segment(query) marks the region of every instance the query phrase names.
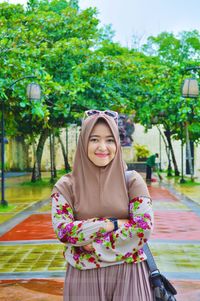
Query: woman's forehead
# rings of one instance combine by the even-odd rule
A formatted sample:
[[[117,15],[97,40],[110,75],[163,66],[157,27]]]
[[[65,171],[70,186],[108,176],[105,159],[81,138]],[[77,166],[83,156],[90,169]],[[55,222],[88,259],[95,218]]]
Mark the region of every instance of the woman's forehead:
[[[102,117],[96,116],[90,116],[84,121],[82,127],[81,134],[83,141],[87,144],[92,133],[95,128],[98,124],[103,124],[108,127],[108,130],[114,138],[116,143],[118,144],[119,142],[119,135],[118,128],[113,118],[112,118],[108,116],[100,116]]]
[[[108,124],[104,123],[99,123],[95,124],[90,134],[90,136],[93,135],[106,135],[113,136],[113,134]]]

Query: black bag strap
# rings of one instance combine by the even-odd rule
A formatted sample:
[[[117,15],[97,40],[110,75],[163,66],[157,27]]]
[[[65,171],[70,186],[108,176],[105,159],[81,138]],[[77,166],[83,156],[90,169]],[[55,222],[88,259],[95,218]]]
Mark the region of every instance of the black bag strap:
[[[147,263],[149,267],[150,272],[154,274],[155,272],[159,273],[159,271],[157,267],[156,263],[149,247],[147,243],[145,243],[143,247],[143,250],[147,257]]]
[[[176,301],[175,297],[173,295],[176,295],[177,293],[176,289],[173,286],[160,272],[157,267],[156,263],[149,247],[147,243],[146,242],[143,246],[143,250],[147,257],[147,262],[150,272],[150,280],[152,287],[157,288],[157,287],[165,289],[163,291],[166,297],[167,298],[162,299],[158,299],[161,300]],[[125,177],[127,189],[128,192],[128,186],[129,180],[132,174],[132,171],[125,171]],[[170,295],[168,293],[165,288],[166,287],[171,293],[172,295]]]

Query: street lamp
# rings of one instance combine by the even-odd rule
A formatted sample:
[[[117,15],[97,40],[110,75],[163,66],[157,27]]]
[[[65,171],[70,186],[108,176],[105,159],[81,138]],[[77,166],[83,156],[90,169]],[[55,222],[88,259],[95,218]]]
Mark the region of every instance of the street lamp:
[[[182,97],[187,98],[197,98],[199,95],[199,88],[198,81],[194,78],[188,78],[184,80],[182,87]],[[189,138],[189,134],[188,127],[187,123],[185,123],[186,137],[186,145],[187,149],[189,166],[191,175],[192,179],[193,177],[193,168],[192,164],[191,151]],[[183,174],[183,124],[181,124],[181,176],[180,183],[185,183],[185,180]],[[186,68],[186,70],[195,70],[200,68],[198,67],[188,67],[190,68]]]
[[[41,89],[39,85],[35,83],[31,83],[27,85],[27,98],[30,100],[40,100],[41,96]]]
[[[189,79],[185,79],[183,83],[182,90],[182,97],[187,98],[194,98],[198,97],[199,93],[199,89],[198,82],[196,79],[192,78],[187,78]]]
[[[2,107],[1,114],[1,159],[1,206],[6,206],[9,204],[8,203],[5,199],[5,142],[6,144],[5,137],[5,128],[4,113],[5,109],[4,105],[4,101],[2,98],[1,103],[1,109]],[[39,100],[41,96],[41,89],[39,85],[37,84],[31,84],[33,85],[29,91],[28,98],[31,100]],[[29,78],[36,78],[36,76],[25,76],[13,82],[9,87],[9,89],[13,89],[11,88],[18,82],[24,79]]]

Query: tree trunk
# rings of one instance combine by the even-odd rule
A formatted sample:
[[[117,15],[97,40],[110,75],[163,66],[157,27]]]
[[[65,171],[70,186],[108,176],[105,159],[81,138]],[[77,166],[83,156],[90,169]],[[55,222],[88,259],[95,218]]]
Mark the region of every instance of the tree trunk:
[[[164,132],[168,143],[169,151],[169,159],[168,172],[168,176],[172,176],[171,170],[172,170],[171,163],[170,154],[172,157],[172,159],[174,167],[175,175],[178,176],[180,175],[180,172],[179,172],[176,160],[174,153],[174,152],[171,140],[171,131],[169,130],[167,130]]]
[[[33,141],[33,146],[32,144],[33,148],[34,161],[34,165],[32,171],[32,176],[31,180],[32,182],[36,182],[36,180],[40,179],[40,173],[39,171],[37,158],[36,154],[36,150],[35,141]]]
[[[41,134],[39,140],[37,147],[37,149],[35,151],[35,156],[34,160],[35,160],[32,172],[32,176],[31,180],[32,182],[36,182],[36,181],[41,179],[41,162],[44,146],[46,140],[49,134],[49,130],[48,129],[44,129]]]
[[[68,161],[68,154],[66,150],[65,152],[65,148],[62,140],[60,137],[60,135],[58,135],[58,140],[61,146],[63,156],[65,168],[66,172],[67,172],[71,169]]]
[[[54,180],[57,176],[56,164],[56,160],[55,145],[55,137],[54,130],[52,134],[53,149],[53,172]]]
[[[165,136],[167,140],[168,141],[163,140],[165,141],[166,152],[168,159],[168,169],[167,176],[172,176],[172,171],[171,162],[170,153],[168,140],[167,135],[167,131],[164,131]]]
[[[50,131],[49,138],[50,153],[50,169],[51,177],[50,182],[52,182],[53,184],[54,180],[53,163],[53,153],[52,140],[52,136]]]
[[[166,154],[167,154],[168,162],[171,162],[170,161],[170,158],[168,150],[169,149],[168,144],[165,138],[165,137],[159,127],[157,127],[164,142],[165,146]],[[170,163],[169,163],[168,168],[170,165]]]
[[[57,174],[56,170],[55,157],[55,136],[53,132],[54,131],[50,132],[49,136],[50,148],[50,158],[51,174],[51,178],[50,182],[52,182],[53,184],[55,177],[56,179]]]
[[[187,122],[185,126],[186,132],[186,145],[188,157],[189,169],[190,169],[191,181],[194,181],[194,171],[193,169],[192,158],[190,144],[189,133],[188,129],[188,125]]]

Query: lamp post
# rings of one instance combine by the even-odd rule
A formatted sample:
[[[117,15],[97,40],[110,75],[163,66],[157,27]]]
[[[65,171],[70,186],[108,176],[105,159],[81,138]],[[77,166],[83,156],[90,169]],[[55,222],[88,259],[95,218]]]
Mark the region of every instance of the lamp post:
[[[182,87],[182,97],[187,98],[197,98],[199,95],[199,88],[198,81],[194,78],[188,78],[184,80]],[[186,147],[188,156],[188,160],[191,176],[192,180],[193,178],[193,173],[194,175],[192,159],[191,154],[191,149],[190,144],[188,127],[188,123],[185,123],[186,139]],[[182,130],[183,125],[181,124],[181,169],[181,178],[180,183],[184,183],[185,181],[183,175],[183,128]],[[195,70],[200,69],[200,67],[189,67],[185,69],[188,70]]]
[[[162,164],[161,166],[162,158],[162,154],[161,139],[161,134],[159,131],[159,162],[160,160],[159,165],[159,171],[162,172]]]
[[[4,100],[1,100],[1,109],[2,107],[1,116],[1,206],[8,206],[8,202],[5,199],[5,126],[4,115],[5,109]],[[41,97],[41,89],[39,85],[37,84],[30,84],[28,85],[29,91],[27,88],[27,95],[30,100],[34,100],[32,99],[39,100]],[[18,82],[24,79],[29,78],[36,78],[36,76],[27,76],[20,78],[13,82],[9,87],[9,89],[13,89],[11,88]],[[31,88],[33,89],[30,89],[31,86],[29,85],[35,85]]]
[[[5,199],[5,192],[4,194],[5,189],[5,185],[4,176],[5,178],[4,171],[4,163],[5,165],[4,159],[5,143],[4,139],[5,135],[4,116],[4,101],[2,101],[2,108],[1,125],[1,205],[3,206],[7,206],[8,204],[6,200]]]
[[[183,137],[183,125],[181,122],[181,176],[180,183],[182,184],[186,182],[184,178],[183,165],[183,144],[184,146]]]

